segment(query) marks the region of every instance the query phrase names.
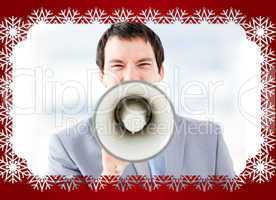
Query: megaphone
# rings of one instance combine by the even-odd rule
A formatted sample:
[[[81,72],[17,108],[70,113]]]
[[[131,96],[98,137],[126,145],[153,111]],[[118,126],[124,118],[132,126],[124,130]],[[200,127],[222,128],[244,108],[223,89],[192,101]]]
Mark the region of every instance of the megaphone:
[[[137,162],[147,160],[155,156],[163,150],[168,145],[173,135],[174,131],[175,111],[169,99],[161,89],[155,85],[144,81],[128,81],[119,84],[109,89],[100,99],[97,104],[93,118],[93,124],[96,137],[104,150],[116,158],[131,162]]]

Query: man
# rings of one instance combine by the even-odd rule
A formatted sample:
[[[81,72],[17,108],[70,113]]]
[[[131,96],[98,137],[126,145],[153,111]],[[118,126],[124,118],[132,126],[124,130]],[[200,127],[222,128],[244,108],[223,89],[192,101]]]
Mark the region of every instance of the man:
[[[176,176],[185,175],[199,175],[203,176],[214,175],[234,175],[232,163],[228,150],[224,142],[219,126],[211,122],[184,118],[176,115],[175,128],[175,132],[173,137],[169,144],[163,151],[153,158],[147,161],[136,163],[129,163],[119,160],[104,152],[96,139],[91,123],[92,119],[90,118],[81,122],[73,127],[53,136],[50,142],[49,165],[49,173],[53,175],[90,175],[96,177],[103,175],[145,175],[149,176],[158,175],[172,175]],[[96,62],[100,69],[100,81],[108,88],[124,81],[135,80],[141,80],[153,83],[161,81],[164,76],[164,51],[159,37],[149,28],[143,24],[122,22],[113,25],[103,34],[98,44],[97,51]]]

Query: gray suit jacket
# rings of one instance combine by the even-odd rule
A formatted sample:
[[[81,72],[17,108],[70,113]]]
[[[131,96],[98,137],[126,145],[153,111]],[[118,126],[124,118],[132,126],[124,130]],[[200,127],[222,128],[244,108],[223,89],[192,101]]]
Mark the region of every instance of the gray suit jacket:
[[[221,134],[220,127],[213,122],[203,121],[181,117],[176,115],[175,128],[174,134],[170,142],[166,148],[151,160],[155,166],[164,168],[162,175],[173,175],[177,177],[181,175],[198,175],[202,176],[215,175],[224,175],[233,176],[234,174],[232,162],[226,145]],[[50,141],[49,150],[49,175],[87,175],[95,177],[100,176],[102,171],[101,152],[101,148],[94,133],[91,123],[91,117],[72,127],[52,136]],[[136,163],[130,163],[124,171],[122,176],[133,175],[143,175],[152,176],[153,175],[148,161]]]

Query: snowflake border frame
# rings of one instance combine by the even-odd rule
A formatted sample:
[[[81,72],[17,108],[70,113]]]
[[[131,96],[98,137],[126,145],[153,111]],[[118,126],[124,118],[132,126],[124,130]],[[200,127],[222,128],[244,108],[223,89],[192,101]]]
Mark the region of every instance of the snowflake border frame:
[[[0,178],[5,182],[14,183],[19,182],[30,185],[33,189],[41,191],[50,190],[55,186],[61,190],[72,191],[78,189],[83,184],[87,186],[93,191],[99,191],[106,190],[111,187],[122,192],[131,190],[137,186],[143,190],[148,191],[154,191],[164,188],[171,191],[181,191],[191,187],[199,191],[208,191],[218,186],[223,190],[228,191],[232,191],[237,190],[245,184],[253,182],[257,184],[270,181],[275,174],[275,158],[269,154],[275,149],[276,138],[274,130],[272,128],[275,123],[275,102],[273,102],[275,95],[274,91],[276,82],[273,73],[275,69],[275,55],[273,50],[270,46],[275,37],[275,26],[268,17],[258,17],[248,18],[238,10],[232,8],[223,10],[218,14],[212,10],[204,8],[199,9],[190,14],[185,10],[178,8],[171,9],[161,12],[159,9],[149,8],[138,11],[134,11],[126,8],[119,8],[109,12],[103,9],[97,8],[93,8],[81,13],[76,9],[69,8],[61,10],[56,13],[48,9],[40,8],[42,9],[33,10],[30,15],[24,17],[16,17],[12,16],[0,20],[0,122]],[[230,178],[223,176],[210,176],[206,177],[194,176],[181,176],[179,179],[171,176],[156,176],[152,178],[148,178],[144,176],[131,176],[124,179],[116,176],[104,176],[97,178],[90,176],[78,177],[50,176],[38,177],[33,175],[27,167],[27,163],[24,159],[20,158],[13,152],[10,140],[12,133],[12,118],[10,112],[12,104],[12,91],[11,87],[12,79],[12,66],[13,62],[12,53],[14,46],[27,38],[28,30],[33,26],[40,23],[53,24],[85,24],[102,23],[109,24],[121,21],[147,23],[170,24],[174,23],[187,24],[199,24],[203,23],[214,24],[221,24],[234,23],[240,25],[244,30],[248,40],[255,42],[261,50],[262,61],[259,65],[261,69],[261,105],[262,115],[261,122],[263,143],[258,153],[253,158],[249,158],[243,172],[238,176]],[[269,171],[265,171],[268,167]]]

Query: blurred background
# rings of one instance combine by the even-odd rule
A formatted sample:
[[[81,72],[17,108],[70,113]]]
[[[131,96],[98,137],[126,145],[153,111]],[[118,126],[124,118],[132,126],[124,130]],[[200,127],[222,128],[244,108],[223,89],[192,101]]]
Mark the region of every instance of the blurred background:
[[[224,25],[220,24],[170,24],[164,25],[148,24],[161,38],[165,52],[165,77],[161,84],[162,89],[166,92],[175,107],[176,113],[185,117],[214,121],[222,127],[224,136],[234,163],[234,169],[238,175],[244,168],[246,159],[255,155],[261,142],[260,131],[260,96],[259,81],[260,71],[259,62],[260,54],[256,45],[246,40],[245,32],[239,25],[233,24]],[[13,70],[13,129],[14,135],[12,139],[15,152],[28,161],[29,168],[36,174],[41,175],[46,174],[47,170],[48,142],[49,136],[90,116],[99,98],[106,90],[99,80],[99,71],[95,62],[96,48],[99,38],[109,25],[98,24],[88,25],[59,24],[53,25],[40,24],[32,27],[28,34],[28,39],[18,44],[13,53],[15,64]]]

